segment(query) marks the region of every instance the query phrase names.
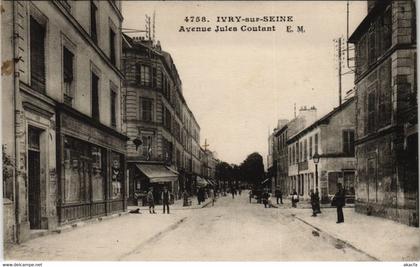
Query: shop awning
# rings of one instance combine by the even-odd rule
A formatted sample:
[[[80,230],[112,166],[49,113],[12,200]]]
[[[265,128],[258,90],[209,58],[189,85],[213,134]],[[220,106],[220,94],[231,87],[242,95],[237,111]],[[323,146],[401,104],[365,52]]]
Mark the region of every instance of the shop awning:
[[[211,184],[209,185],[215,186],[216,184],[216,182],[215,181],[211,179],[207,179],[207,181]]]
[[[143,174],[149,178],[151,183],[168,182],[178,181],[178,173],[175,171],[170,169],[165,166],[161,165],[147,164],[136,164],[136,166]]]
[[[197,187],[204,187],[208,185],[208,183],[205,179],[198,176],[197,177]]]

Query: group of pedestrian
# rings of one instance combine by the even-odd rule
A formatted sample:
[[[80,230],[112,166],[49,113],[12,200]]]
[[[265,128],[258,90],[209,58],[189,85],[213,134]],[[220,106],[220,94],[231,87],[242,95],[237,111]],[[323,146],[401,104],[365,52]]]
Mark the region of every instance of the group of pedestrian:
[[[343,187],[341,183],[337,184],[338,189],[331,202],[331,206],[336,207],[337,211],[337,222],[335,223],[344,223],[344,219],[343,208],[345,205],[345,192]],[[312,216],[315,217],[319,214],[321,213],[320,206],[320,201],[319,192],[317,188],[315,192],[311,188],[310,195],[310,200],[312,211]],[[292,207],[296,208],[297,206],[297,202],[299,202],[299,197],[296,191],[297,190],[293,190],[292,197]]]
[[[171,194],[167,188],[168,187],[164,187],[163,191],[161,192],[161,196],[163,208],[163,212],[165,215],[166,211],[169,215],[170,211],[169,207],[171,199]],[[152,214],[156,214],[155,209],[155,198],[153,190],[153,187],[150,187],[146,197],[149,207],[149,213]]]

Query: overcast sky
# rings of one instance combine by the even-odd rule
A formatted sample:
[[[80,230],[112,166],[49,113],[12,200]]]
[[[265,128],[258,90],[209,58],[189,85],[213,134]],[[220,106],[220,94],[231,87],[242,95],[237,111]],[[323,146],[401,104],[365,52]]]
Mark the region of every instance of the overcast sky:
[[[145,14],[156,14],[156,39],[160,41],[163,50],[171,53],[183,83],[183,93],[201,128],[201,145],[207,139],[210,150],[216,151],[218,158],[229,163],[241,163],[249,153],[258,152],[266,159],[268,148],[267,142],[268,132],[274,129],[279,118],[292,119],[294,115],[294,102],[298,107],[305,106],[315,106],[318,110],[318,118],[338,105],[338,88],[337,63],[333,39],[346,35],[346,1],[326,2],[314,1],[244,2],[148,2],[127,1],[123,2],[124,28],[145,29]],[[232,16],[252,17],[273,16],[293,16],[293,23],[259,23],[263,26],[275,25],[276,32],[240,32],[239,27],[247,23],[229,23],[229,26],[238,26],[238,32],[199,32],[191,33],[179,32],[180,26],[209,26],[214,28],[225,24],[216,22],[216,16]],[[366,1],[350,1],[350,34],[366,15]],[[186,16],[205,16],[211,22],[203,23],[188,23],[184,21]],[[353,87],[353,75],[346,75],[343,84],[343,93]],[[286,33],[286,25],[304,27],[305,33]]]

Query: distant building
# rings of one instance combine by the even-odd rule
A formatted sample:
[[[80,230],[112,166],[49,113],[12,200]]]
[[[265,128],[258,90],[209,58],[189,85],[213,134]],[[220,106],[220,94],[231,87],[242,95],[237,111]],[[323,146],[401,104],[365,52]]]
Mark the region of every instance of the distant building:
[[[182,93],[182,83],[172,58],[169,53],[162,50],[159,43],[155,44],[141,37],[130,37],[123,34],[123,69],[126,80],[124,85],[125,93],[124,126],[130,139],[127,143],[127,159],[129,174],[129,193],[128,197],[129,203],[136,204],[138,199],[143,199],[151,186],[156,193],[160,192],[165,185],[177,196],[184,190],[194,193],[196,178],[201,172],[200,151],[200,128],[186,102]],[[158,199],[160,194],[156,194]]]
[[[335,109],[297,133],[289,136],[287,143],[288,147],[288,160],[289,164],[288,173],[288,180],[287,184],[289,193],[295,190],[302,198],[307,199],[312,188],[314,190],[319,189],[321,199],[324,203],[330,201],[332,197],[337,191],[337,184],[340,183],[344,186],[348,200],[354,199],[355,187],[355,175],[356,161],[354,151],[355,117],[355,102],[353,97]],[[316,153],[321,157],[316,169],[313,157]]]
[[[356,149],[358,181],[356,195],[356,211],[392,219],[410,225],[419,226],[419,177],[418,173],[417,76],[416,31],[416,1],[412,0],[400,1],[368,1],[368,14],[350,37],[349,42],[355,44],[356,70],[355,78],[356,92]]]
[[[271,167],[272,173],[271,189],[274,194],[275,189],[279,187],[283,194],[290,194],[288,184],[288,152],[287,141],[290,136],[295,134],[316,120],[317,116],[317,111],[315,107],[301,107],[297,116],[290,121],[283,119],[278,120],[277,127],[273,131],[272,135],[273,140],[271,145],[272,169]]]
[[[2,75],[2,113],[3,117],[2,124],[4,150],[7,156],[16,161],[16,172],[12,170],[3,181],[4,189],[3,193],[5,216],[4,224],[5,242],[22,242],[41,230],[53,230],[65,224],[126,210],[125,148],[126,136],[122,134],[121,107],[121,83],[123,76],[120,70],[122,17],[120,1],[4,1],[2,7],[2,59],[10,64],[11,70],[8,75]]]

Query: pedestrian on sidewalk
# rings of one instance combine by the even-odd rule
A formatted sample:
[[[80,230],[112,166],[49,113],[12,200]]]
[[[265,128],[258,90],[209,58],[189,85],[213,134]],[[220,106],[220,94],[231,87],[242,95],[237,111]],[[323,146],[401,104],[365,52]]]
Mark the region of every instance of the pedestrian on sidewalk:
[[[232,199],[234,199],[235,193],[235,191],[233,187],[231,189]]]
[[[335,223],[343,223],[344,221],[343,208],[345,205],[345,193],[344,191],[341,183],[338,183],[338,191],[335,195],[332,201],[332,206],[336,206],[337,210],[337,222]]]
[[[297,202],[299,202],[299,197],[295,189],[294,188],[292,195],[292,207],[296,208],[297,206]]]
[[[189,203],[189,195],[187,191],[185,189],[182,195],[183,199],[183,206],[187,206],[191,205]]]
[[[249,203],[251,203],[253,194],[253,191],[251,190],[249,190]]]
[[[198,205],[200,205],[202,201],[202,188],[199,188],[197,192],[197,195]]]
[[[283,204],[282,199],[282,193],[280,189],[278,187],[275,191],[276,203],[278,204]],[[280,199],[280,203],[279,202]]]
[[[316,217],[317,215],[317,209],[316,196],[312,188],[310,191],[310,201],[312,209],[313,212],[312,217]]]
[[[170,211],[169,206],[171,193],[168,190],[166,186],[165,186],[163,191],[162,194],[161,199],[162,197],[163,211],[164,215],[165,213],[165,208],[167,208],[167,212],[169,215]]]
[[[316,208],[316,213],[319,214],[321,213],[320,206],[320,200],[318,188],[317,188],[315,192],[315,196]]]
[[[268,200],[270,196],[266,188],[262,195],[262,201],[264,205],[265,208],[267,208],[268,204]]]
[[[211,187],[209,190],[209,196],[212,202],[212,206],[214,206],[215,198],[215,194],[213,189]]]
[[[154,209],[155,207],[154,200],[153,187],[150,187],[147,195],[147,200],[149,207],[149,213],[153,213],[154,214],[156,213]]]

